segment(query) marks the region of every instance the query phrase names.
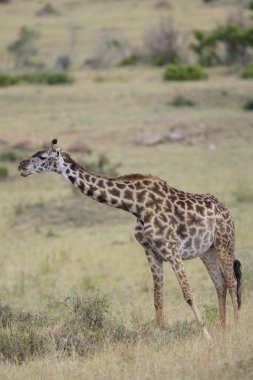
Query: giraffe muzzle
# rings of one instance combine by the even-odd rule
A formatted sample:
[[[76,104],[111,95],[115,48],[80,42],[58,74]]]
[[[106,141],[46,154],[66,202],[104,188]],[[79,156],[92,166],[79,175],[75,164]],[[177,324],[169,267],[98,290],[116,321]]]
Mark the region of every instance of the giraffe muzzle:
[[[18,166],[18,170],[19,170],[21,176],[26,177],[30,174],[32,174],[27,171],[27,166],[26,166],[28,162],[27,160],[23,160],[25,161],[21,161]]]

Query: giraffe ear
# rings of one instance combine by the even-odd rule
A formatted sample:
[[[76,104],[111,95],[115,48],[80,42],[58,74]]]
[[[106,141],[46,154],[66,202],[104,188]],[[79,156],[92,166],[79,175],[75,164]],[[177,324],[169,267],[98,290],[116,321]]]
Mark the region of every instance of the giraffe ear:
[[[56,145],[58,141],[55,137],[51,142],[51,147],[54,148],[55,148],[55,144]]]

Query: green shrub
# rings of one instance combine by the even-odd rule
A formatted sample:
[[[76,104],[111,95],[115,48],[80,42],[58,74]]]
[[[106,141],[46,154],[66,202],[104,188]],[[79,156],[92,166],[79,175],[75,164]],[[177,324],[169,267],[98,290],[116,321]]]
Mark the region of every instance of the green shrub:
[[[163,79],[167,81],[168,80],[186,81],[189,80],[198,80],[205,79],[208,77],[206,72],[199,66],[189,65],[180,65],[170,64],[166,69],[163,75]]]
[[[22,74],[14,75],[4,74],[0,74],[0,87],[5,87],[13,85],[22,83],[37,84],[46,84],[50,85],[65,84],[69,84],[73,82],[73,79],[68,73],[59,71],[57,72],[39,72]]]
[[[251,0],[248,5],[248,8],[253,11],[253,0]]]
[[[0,166],[0,180],[3,180],[7,178],[8,176],[8,169],[4,166]]]
[[[21,75],[24,82],[38,84],[47,84],[51,85],[60,84],[68,84],[73,82],[73,80],[69,75],[68,73],[64,72],[41,72],[37,73],[33,73]]]
[[[194,102],[193,102],[189,99],[188,99],[183,96],[179,95],[177,96],[173,99],[173,100],[171,104],[174,106],[179,107],[190,106],[194,106]]]
[[[161,52],[153,55],[150,59],[150,63],[155,66],[163,66],[167,64],[168,62],[168,58],[166,54],[167,53],[161,53]],[[180,64],[180,58],[176,52],[172,51],[171,53],[169,62],[173,64]]]
[[[8,74],[2,73],[0,73],[0,87],[5,87],[17,84],[21,81],[20,80],[19,76],[12,76]]]
[[[241,74],[241,77],[245,79],[248,79],[253,78],[253,64],[248,64],[250,65],[245,66]]]
[[[122,60],[119,64],[119,66],[127,66],[136,65],[138,62],[139,58],[136,54],[132,54],[127,57],[122,59]]]
[[[40,328],[47,323],[44,317],[34,315],[13,309],[9,305],[0,305],[0,354],[2,359],[15,362],[20,364],[31,357],[45,353],[46,349],[46,337],[42,335],[38,334]]]
[[[243,107],[245,109],[243,110],[249,111],[253,111],[253,99],[250,99],[246,101]]]

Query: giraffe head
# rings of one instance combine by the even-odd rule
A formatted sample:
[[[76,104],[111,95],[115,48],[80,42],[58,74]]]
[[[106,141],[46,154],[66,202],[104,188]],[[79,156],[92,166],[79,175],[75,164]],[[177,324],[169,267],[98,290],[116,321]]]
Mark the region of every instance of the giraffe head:
[[[21,175],[25,177],[29,175],[34,173],[38,173],[54,171],[59,172],[61,167],[62,159],[61,149],[56,147],[57,139],[53,139],[51,143],[51,147],[45,150],[39,151],[34,154],[29,158],[20,162],[18,168]]]

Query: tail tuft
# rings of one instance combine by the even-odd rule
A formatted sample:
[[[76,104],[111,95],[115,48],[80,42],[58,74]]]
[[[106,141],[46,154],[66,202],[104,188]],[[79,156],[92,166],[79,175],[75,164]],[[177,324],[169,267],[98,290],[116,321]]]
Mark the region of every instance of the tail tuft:
[[[238,309],[240,309],[241,305],[241,288],[242,272],[241,268],[242,268],[241,264],[239,260],[234,260],[234,271],[237,282],[237,293]]]

